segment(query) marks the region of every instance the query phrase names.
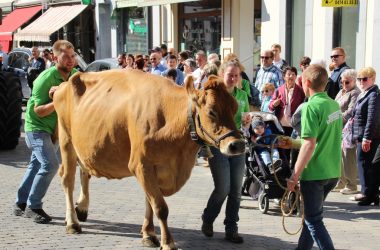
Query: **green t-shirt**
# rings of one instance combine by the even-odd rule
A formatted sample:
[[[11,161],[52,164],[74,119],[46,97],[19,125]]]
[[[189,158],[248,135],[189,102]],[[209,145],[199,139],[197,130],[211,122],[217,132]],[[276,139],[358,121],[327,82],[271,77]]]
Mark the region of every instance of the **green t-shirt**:
[[[248,97],[251,97],[250,84],[248,80],[244,79],[242,79],[242,90],[243,90],[247,93]]]
[[[249,112],[249,107],[248,96],[246,92],[245,91],[235,87],[233,92],[232,95],[236,100],[238,104],[238,108],[237,112],[234,117],[234,120],[236,125],[238,129],[241,127],[241,121],[242,113],[245,112]]]
[[[342,114],[338,103],[329,97],[326,92],[321,92],[310,97],[308,102],[303,105],[301,119],[301,138],[316,138],[316,146],[312,156],[301,175],[301,180],[322,180],[341,177],[341,152],[342,118]]]
[[[53,134],[56,126],[57,120],[57,115],[55,111],[48,115],[44,117],[39,117],[34,111],[34,107],[47,104],[53,101],[49,98],[49,91],[52,86],[57,86],[65,80],[57,70],[56,65],[42,72],[37,78],[34,83],[32,94],[29,100],[28,100],[25,118],[25,132],[39,131],[43,131],[48,133]],[[74,69],[70,72],[70,76],[78,71]]]

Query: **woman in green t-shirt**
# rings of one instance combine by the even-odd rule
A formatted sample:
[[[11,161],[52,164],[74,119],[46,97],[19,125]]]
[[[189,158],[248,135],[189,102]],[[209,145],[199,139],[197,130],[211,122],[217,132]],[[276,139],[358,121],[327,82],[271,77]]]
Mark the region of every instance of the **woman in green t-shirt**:
[[[222,154],[219,149],[211,146],[211,151],[214,156],[209,159],[209,163],[214,182],[214,189],[203,212],[202,218],[203,222],[202,227],[202,232],[208,237],[213,237],[213,223],[220,212],[225,199],[227,198],[226,215],[224,222],[225,226],[225,239],[234,243],[243,243],[243,238],[238,233],[238,228],[237,223],[239,219],[238,215],[240,204],[242,181],[244,173],[245,159],[245,155],[243,154],[232,156],[227,156]],[[236,100],[238,104],[238,110],[234,117],[237,128],[240,128],[241,118],[242,112],[249,112],[249,107],[248,98],[246,92],[236,87],[238,82],[241,81],[239,64],[235,61],[228,61],[221,65],[220,74],[224,79],[227,90]]]

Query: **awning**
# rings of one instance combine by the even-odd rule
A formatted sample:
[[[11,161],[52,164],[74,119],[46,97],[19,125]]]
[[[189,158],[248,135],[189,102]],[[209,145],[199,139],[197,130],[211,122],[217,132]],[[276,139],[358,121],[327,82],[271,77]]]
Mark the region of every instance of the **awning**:
[[[137,0],[138,4],[137,4],[139,7],[148,6],[160,5],[169,4],[179,3],[183,2],[187,2],[200,1],[198,0]]]
[[[65,6],[51,7],[37,19],[32,23],[14,35],[14,40],[23,41],[29,41],[50,42],[50,35],[58,30],[68,23],[82,12],[88,5],[72,5],[70,6]]]
[[[200,1],[198,0],[117,0],[116,3],[116,8],[120,8],[133,7],[138,6],[136,7],[152,6],[157,5],[172,4],[184,2]]]
[[[16,9],[12,12],[7,15],[3,20],[2,25],[0,25],[0,42],[3,46],[3,49],[5,52],[9,52],[10,44],[12,40],[13,35],[12,37],[14,31],[15,31],[21,26],[28,21],[40,11],[41,11],[42,7],[43,6],[34,6],[36,7],[20,8]]]

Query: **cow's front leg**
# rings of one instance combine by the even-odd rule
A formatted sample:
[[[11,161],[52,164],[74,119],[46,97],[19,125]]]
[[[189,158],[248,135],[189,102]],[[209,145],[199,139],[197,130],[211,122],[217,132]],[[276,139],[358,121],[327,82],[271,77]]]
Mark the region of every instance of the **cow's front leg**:
[[[151,206],[160,223],[161,235],[161,249],[166,250],[176,250],[177,248],[168,227],[167,221],[169,210],[158,184],[156,173],[153,167],[139,165],[136,169],[135,174],[139,182],[145,190],[147,199]]]
[[[61,136],[60,132],[60,141],[62,163],[61,170],[61,174],[60,172],[62,178],[61,182],[65,193],[66,203],[66,232],[70,234],[81,233],[81,229],[74,207],[73,193],[74,187],[76,167],[77,158],[75,152],[71,143],[64,140],[65,137]],[[63,130],[58,130],[61,132]]]
[[[76,203],[76,207],[75,209],[78,219],[83,222],[87,220],[89,204],[89,180],[91,176],[92,175],[89,175],[87,171],[84,170],[82,164],[80,164],[81,166],[80,172],[81,186],[81,190],[80,195]]]
[[[146,198],[146,208],[144,221],[141,232],[143,236],[142,242],[143,246],[150,247],[159,247],[160,243],[155,233],[155,231],[153,221],[153,210],[148,200],[148,198]]]

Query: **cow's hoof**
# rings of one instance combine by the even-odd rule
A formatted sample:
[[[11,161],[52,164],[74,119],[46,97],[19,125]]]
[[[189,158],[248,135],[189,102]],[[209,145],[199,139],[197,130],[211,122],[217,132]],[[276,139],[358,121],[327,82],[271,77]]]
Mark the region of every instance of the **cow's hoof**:
[[[66,230],[67,234],[78,234],[82,233],[82,230],[80,225],[78,224],[73,224],[69,226],[66,226]]]
[[[149,237],[144,237],[142,240],[142,245],[145,247],[152,247],[156,248],[160,246],[160,243],[157,237],[155,236],[147,236]]]
[[[84,210],[82,211],[78,209],[78,207],[75,208],[75,209],[77,216],[78,220],[82,222],[85,222],[87,220],[88,212],[89,211]]]
[[[178,249],[173,241],[172,243],[164,245],[163,245],[159,248],[162,250],[178,250]]]

